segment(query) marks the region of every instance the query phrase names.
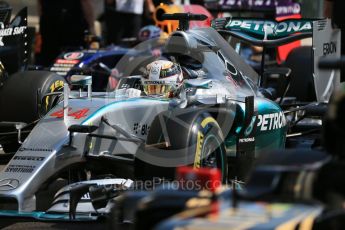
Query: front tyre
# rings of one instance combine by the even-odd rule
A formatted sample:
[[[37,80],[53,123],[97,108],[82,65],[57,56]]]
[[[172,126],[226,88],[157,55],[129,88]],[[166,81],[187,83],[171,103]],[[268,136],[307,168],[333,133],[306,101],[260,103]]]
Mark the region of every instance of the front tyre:
[[[210,114],[206,112],[199,111],[194,113],[172,115],[170,114],[163,118],[164,122],[162,124],[162,118],[155,119],[151,125],[150,132],[147,138],[146,146],[153,146],[163,142],[162,137],[163,132],[169,140],[171,146],[160,148],[140,148],[136,155],[135,164],[135,174],[137,179],[146,180],[158,177],[168,179],[174,179],[176,167],[189,165],[195,168],[218,168],[222,174],[222,181],[226,183],[227,175],[227,162],[222,131],[217,122]]]
[[[227,166],[226,153],[224,145],[224,138],[221,130],[216,120],[207,113],[200,116],[192,130],[198,130],[196,134],[191,136],[193,139],[196,138],[193,168],[217,168],[221,171],[222,175],[222,181],[226,183],[227,171]]]

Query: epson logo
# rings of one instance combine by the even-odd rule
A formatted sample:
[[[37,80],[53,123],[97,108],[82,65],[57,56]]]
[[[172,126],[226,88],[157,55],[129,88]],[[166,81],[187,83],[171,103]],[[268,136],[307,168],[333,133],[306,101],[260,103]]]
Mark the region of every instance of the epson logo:
[[[323,55],[325,56],[331,54],[336,53],[337,49],[336,44],[335,42],[331,42],[327,43],[324,43],[323,46]]]

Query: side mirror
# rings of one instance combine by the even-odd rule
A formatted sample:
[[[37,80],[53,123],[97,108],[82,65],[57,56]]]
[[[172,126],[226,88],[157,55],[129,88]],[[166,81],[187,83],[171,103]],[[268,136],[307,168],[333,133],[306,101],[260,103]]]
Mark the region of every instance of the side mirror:
[[[72,75],[70,79],[72,85],[77,85],[85,87],[84,86],[92,85],[92,76],[82,75]]]
[[[90,100],[92,93],[92,76],[84,75],[72,75],[70,79],[72,85],[78,85],[82,87],[88,86],[87,87],[87,96]],[[79,97],[82,97],[81,88],[79,92]]]
[[[97,128],[98,130],[98,126],[94,126],[82,125],[71,125],[68,129],[69,132],[72,133],[91,133],[95,131]]]
[[[191,88],[204,89],[208,89],[212,87],[212,80],[208,79],[187,79],[189,80],[185,80],[184,83],[185,88]]]

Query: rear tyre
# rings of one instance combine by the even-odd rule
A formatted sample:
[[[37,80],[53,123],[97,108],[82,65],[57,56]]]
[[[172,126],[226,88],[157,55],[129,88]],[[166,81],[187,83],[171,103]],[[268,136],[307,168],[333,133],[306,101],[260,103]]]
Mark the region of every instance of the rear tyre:
[[[289,54],[284,64],[287,67],[291,69],[291,81],[289,89],[286,96],[296,97],[298,101],[306,102],[315,101],[316,97],[315,93],[313,71],[313,66],[312,47],[308,46],[302,46],[304,47],[299,47],[292,50]]]

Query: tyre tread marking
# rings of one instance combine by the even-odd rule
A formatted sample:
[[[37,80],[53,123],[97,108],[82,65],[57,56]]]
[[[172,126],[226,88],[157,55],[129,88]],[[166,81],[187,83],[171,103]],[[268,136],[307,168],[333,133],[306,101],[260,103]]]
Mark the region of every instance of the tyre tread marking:
[[[206,117],[201,123],[202,128],[205,128],[207,124],[208,125],[210,123],[214,123],[218,125],[214,118],[212,117]]]
[[[194,168],[200,168],[201,166],[201,151],[203,143],[204,135],[199,131],[198,130],[197,142],[196,146],[196,150],[194,162]]]

